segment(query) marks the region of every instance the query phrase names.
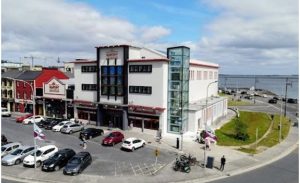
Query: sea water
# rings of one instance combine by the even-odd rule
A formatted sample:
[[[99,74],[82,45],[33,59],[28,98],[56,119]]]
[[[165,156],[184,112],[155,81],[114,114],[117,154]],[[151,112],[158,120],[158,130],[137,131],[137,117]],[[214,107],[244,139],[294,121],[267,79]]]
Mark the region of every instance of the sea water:
[[[279,96],[285,96],[286,87],[287,85],[287,98],[295,98],[299,99],[299,76],[297,75],[226,75],[220,74],[219,77],[219,87],[222,88],[230,88],[234,89],[239,88],[250,88],[252,87],[258,89],[262,89],[267,90],[278,95]]]

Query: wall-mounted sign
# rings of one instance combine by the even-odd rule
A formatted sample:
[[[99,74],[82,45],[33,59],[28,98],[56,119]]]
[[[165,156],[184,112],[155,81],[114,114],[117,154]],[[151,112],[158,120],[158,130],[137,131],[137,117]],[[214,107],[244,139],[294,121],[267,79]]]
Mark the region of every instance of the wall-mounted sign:
[[[49,92],[59,93],[59,86],[54,80],[53,82],[49,84]]]
[[[110,50],[111,51],[107,51],[106,54],[106,59],[117,59],[118,57],[118,51]]]
[[[43,93],[44,91],[43,96],[47,98],[65,98],[66,86],[66,85],[59,80],[55,78],[53,78],[48,81],[49,82],[43,83],[43,89],[44,87]]]

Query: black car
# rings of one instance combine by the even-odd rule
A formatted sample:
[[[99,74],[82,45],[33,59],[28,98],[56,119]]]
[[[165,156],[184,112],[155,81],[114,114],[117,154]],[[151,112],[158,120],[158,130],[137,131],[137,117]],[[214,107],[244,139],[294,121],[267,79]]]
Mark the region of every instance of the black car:
[[[289,98],[288,97],[287,103],[291,103],[296,104],[298,103],[298,100],[297,99]]]
[[[271,99],[267,102],[273,104],[277,104],[277,100],[275,99]]]
[[[37,126],[41,128],[42,128],[47,125],[52,121],[55,119],[51,118],[45,118],[47,119],[40,121],[42,122],[37,123]]]
[[[80,152],[74,156],[69,160],[67,164],[64,168],[63,173],[66,175],[76,175],[80,173],[88,166],[92,163],[92,158],[89,152]]]
[[[86,139],[90,139],[104,134],[104,131],[101,129],[92,128],[88,128],[86,129],[81,132],[80,131],[80,136],[82,136],[82,134],[85,138]]]
[[[64,149],[60,150],[53,155],[53,156],[48,159],[44,161],[41,169],[43,170],[41,171],[57,171],[61,168],[65,166],[72,157],[76,154],[74,150],[66,148],[67,149]]]
[[[49,123],[45,125],[44,126],[45,129],[48,130],[52,130],[52,127],[56,125],[62,121],[61,119],[55,119],[53,120]]]

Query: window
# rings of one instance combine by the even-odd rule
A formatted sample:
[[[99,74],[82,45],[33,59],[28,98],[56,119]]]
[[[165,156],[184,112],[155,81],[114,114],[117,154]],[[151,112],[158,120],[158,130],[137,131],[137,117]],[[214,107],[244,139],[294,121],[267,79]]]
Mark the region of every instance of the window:
[[[19,82],[17,82],[17,86],[19,87]]]
[[[152,71],[152,65],[130,65],[129,68],[129,72],[132,73],[136,73],[134,72],[139,73],[151,73]]]
[[[211,70],[209,73],[209,79],[213,79],[213,72]]]
[[[82,84],[82,90],[85,91],[96,91],[97,89],[97,85],[95,84]]]
[[[209,79],[207,77],[207,71],[204,71],[204,80],[205,80]]]
[[[214,72],[214,79],[218,79],[218,75],[217,72]]]
[[[20,93],[18,91],[17,93],[17,97],[19,100],[20,96]]]
[[[25,92],[24,95],[24,99],[27,99],[27,96]]]
[[[101,72],[102,70],[101,77],[101,95],[107,95],[122,96],[123,94],[123,66],[101,66]]]
[[[129,86],[129,93],[135,93],[148,94],[152,94],[152,87],[144,86]]]
[[[199,71],[199,80],[202,80],[202,73],[203,72]]]
[[[97,67],[95,66],[82,66],[81,69],[82,72],[97,72]]]

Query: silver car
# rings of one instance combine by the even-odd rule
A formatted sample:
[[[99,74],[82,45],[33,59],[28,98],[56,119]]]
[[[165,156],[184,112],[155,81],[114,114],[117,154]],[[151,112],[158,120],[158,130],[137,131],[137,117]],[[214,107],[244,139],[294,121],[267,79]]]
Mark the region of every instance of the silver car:
[[[68,124],[64,125],[62,129],[61,130],[62,133],[69,133],[69,134],[79,131],[84,130],[84,127],[82,125],[78,124],[70,123],[72,124]]]
[[[22,146],[20,147],[11,153],[2,158],[1,162],[3,166],[4,165],[16,165],[21,163],[25,157],[34,152],[34,147],[32,146]]]
[[[17,142],[13,143],[10,143],[2,146],[1,149],[1,158],[2,158],[6,155],[10,153],[21,146],[21,144]]]

